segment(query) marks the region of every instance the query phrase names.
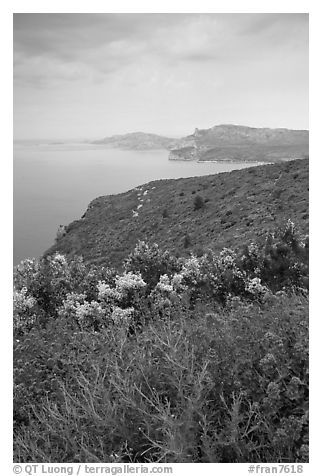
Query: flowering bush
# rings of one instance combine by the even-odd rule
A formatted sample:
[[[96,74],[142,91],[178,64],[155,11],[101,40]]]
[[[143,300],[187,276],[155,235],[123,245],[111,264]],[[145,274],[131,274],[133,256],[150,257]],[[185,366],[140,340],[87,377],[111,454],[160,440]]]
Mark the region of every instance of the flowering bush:
[[[200,259],[194,256],[190,257],[192,258],[187,259],[184,263],[180,273],[183,279],[183,282],[187,284],[189,286],[194,286],[199,285],[202,280],[201,268],[201,264]]]
[[[131,308],[123,309],[119,307],[115,306],[114,305],[111,317],[113,322],[117,325],[127,326],[129,325],[132,318],[134,312],[134,308]]]
[[[95,301],[88,302],[85,298],[85,294],[80,294],[72,293],[67,295],[66,300],[64,300],[58,313],[59,317],[67,319],[73,319],[78,324],[81,329],[87,328],[97,331],[101,329],[106,324],[107,310],[103,308],[101,304]]]
[[[20,291],[14,290],[13,297],[13,325],[14,331],[18,331],[18,333],[22,333],[29,330],[32,327],[36,320],[36,300],[31,296],[27,294],[28,292],[26,287],[22,287]]]
[[[142,278],[140,273],[139,273],[127,272],[129,273],[125,273],[122,275],[117,277],[116,282],[116,288],[121,294],[126,295],[131,292],[138,290],[143,289],[146,285],[145,281]]]
[[[262,285],[261,283],[261,279],[257,277],[250,279],[246,284],[246,291],[247,291],[253,296],[260,299],[261,298],[267,293],[269,292],[269,291],[267,287]]]
[[[171,283],[170,280],[170,279],[167,275],[164,275],[160,276],[160,279],[156,286],[156,290],[161,292],[162,293],[170,294],[174,292],[174,288]]]
[[[138,272],[141,274],[142,278],[148,285],[148,290],[151,290],[157,283],[162,274],[171,274],[179,269],[178,260],[167,251],[163,252],[160,250],[157,244],[149,245],[143,241],[139,241],[134,251],[129,256],[124,264],[126,272]]]
[[[97,286],[98,290],[98,300],[100,301],[104,301],[112,303],[115,302],[119,302],[122,298],[122,293],[115,288],[104,282],[100,281],[99,282]]]

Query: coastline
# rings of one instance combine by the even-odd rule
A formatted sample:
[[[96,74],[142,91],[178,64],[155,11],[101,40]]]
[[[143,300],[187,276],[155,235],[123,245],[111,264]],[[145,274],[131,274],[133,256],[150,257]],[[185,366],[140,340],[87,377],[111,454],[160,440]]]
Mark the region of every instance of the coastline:
[[[256,166],[259,165],[265,165],[272,164],[275,162],[261,161],[256,161],[236,160],[222,160],[218,159],[220,160],[199,160],[195,162],[200,163],[216,163],[220,164],[224,163],[235,164],[247,164]]]

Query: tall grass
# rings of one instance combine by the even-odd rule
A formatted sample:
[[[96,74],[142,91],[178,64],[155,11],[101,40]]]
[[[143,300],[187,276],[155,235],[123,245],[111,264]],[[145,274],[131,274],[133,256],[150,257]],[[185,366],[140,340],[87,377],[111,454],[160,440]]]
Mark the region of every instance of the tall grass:
[[[246,462],[307,461],[308,421],[307,329],[308,325],[307,297],[301,296],[279,296],[261,306],[238,304],[228,309],[210,313],[202,307],[188,315],[181,309],[172,310],[164,319],[153,320],[136,335],[128,338],[124,328],[94,334],[90,332],[66,332],[66,324],[55,320],[47,331],[33,331],[28,342],[18,345],[18,353],[23,353],[25,362],[16,378],[16,387],[28,386],[27,396],[18,392],[15,437],[15,461],[62,462],[105,462],[122,461],[145,462]],[[29,379],[35,379],[33,387],[28,385]]]

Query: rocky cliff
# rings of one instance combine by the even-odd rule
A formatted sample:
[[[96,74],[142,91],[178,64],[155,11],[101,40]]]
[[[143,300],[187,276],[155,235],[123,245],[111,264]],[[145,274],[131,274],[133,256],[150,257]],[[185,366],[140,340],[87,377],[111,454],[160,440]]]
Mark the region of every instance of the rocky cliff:
[[[222,161],[263,162],[273,162],[307,157],[309,153],[309,133],[305,130],[273,129],[265,128],[253,128],[244,126],[230,125],[219,125],[208,129],[196,129],[193,134],[180,140],[170,152],[169,159],[174,160]]]

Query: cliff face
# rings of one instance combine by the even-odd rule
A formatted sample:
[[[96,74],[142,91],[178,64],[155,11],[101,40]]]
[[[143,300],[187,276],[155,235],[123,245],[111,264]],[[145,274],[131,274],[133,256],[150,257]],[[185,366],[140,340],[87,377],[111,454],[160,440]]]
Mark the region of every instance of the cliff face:
[[[238,161],[249,162],[254,161],[273,162],[298,158],[303,158],[309,155],[309,131],[301,130],[254,128],[244,126],[226,125],[219,125],[206,130],[195,129],[195,133],[182,139],[170,153],[169,159],[173,160],[226,161]],[[191,153],[187,146],[194,147],[193,159]]]
[[[188,146],[177,149],[174,149],[170,151],[169,156],[169,160],[176,160],[191,161],[198,160],[198,149],[194,146]]]
[[[92,201],[82,218],[73,222],[65,228],[65,232],[47,253],[58,251],[68,256],[82,255],[86,261],[107,264],[120,268],[123,261],[134,248],[140,239],[152,243],[157,242],[161,248],[183,256],[210,248],[219,252],[225,247],[237,248],[256,239],[290,218],[303,233],[308,233],[308,174],[309,164],[308,160],[297,160],[278,164],[266,165],[214,175],[173,180],[161,180],[142,185],[123,194],[100,197]],[[202,199],[203,206],[196,210],[194,204],[198,194]]]

